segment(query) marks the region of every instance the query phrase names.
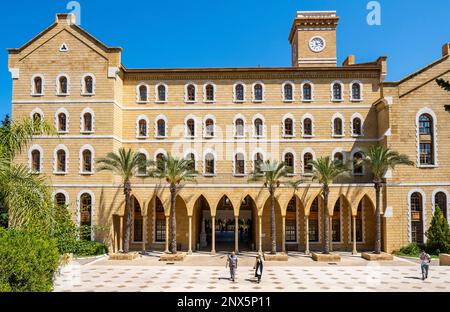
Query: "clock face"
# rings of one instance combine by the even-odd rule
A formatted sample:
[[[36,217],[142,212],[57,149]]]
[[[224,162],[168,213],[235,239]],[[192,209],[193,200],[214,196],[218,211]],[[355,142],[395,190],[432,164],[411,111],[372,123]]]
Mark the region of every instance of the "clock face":
[[[314,37],[310,40],[309,44],[310,48],[313,52],[319,52],[323,50],[324,50],[326,44],[325,40],[321,37]]]

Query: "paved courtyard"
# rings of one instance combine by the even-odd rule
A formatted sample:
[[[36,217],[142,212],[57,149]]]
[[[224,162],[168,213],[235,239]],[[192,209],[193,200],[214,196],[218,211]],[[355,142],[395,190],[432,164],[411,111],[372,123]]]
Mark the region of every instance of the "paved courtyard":
[[[424,282],[420,278],[420,269],[416,261],[399,258],[388,262],[369,262],[354,256],[344,255],[340,264],[317,263],[303,255],[292,255],[288,262],[266,262],[263,279],[259,285],[255,282],[252,255],[242,255],[240,259],[236,283],[229,281],[229,270],[225,268],[226,255],[209,256],[198,254],[190,256],[182,263],[165,264],[158,261],[158,255],[142,256],[134,261],[110,261],[106,257],[93,260],[78,260],[63,268],[55,283],[55,291],[60,292],[72,291],[81,292],[243,292],[306,292],[315,291],[324,292],[328,291],[401,292],[407,291],[420,292],[450,292],[450,267],[438,267],[435,261],[430,268],[430,278]]]

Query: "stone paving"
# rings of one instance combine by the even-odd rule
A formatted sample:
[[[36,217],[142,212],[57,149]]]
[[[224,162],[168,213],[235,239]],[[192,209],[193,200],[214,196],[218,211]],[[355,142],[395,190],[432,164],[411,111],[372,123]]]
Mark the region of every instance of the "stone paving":
[[[118,261],[110,261],[104,258],[81,264],[75,261],[63,268],[55,283],[56,292],[200,292],[308,292],[315,291],[322,292],[333,291],[356,292],[360,291],[367,292],[450,292],[450,267],[431,266],[429,280],[421,281],[419,266],[412,260],[397,258],[393,261],[385,262],[369,262],[357,257],[344,257],[340,264],[316,263],[307,257],[291,258],[285,263],[267,262],[261,284],[256,283],[252,266],[253,258],[242,256],[235,284],[229,280],[229,270],[221,264],[226,255],[218,255],[216,258],[204,255],[188,256],[184,263],[166,264],[157,261],[157,257],[143,257],[132,262]],[[297,265],[299,261],[304,262],[301,266]]]

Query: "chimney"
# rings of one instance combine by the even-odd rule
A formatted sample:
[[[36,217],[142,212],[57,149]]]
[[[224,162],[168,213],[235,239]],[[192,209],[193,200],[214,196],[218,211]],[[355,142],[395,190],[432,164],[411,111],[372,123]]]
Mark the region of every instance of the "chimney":
[[[56,23],[67,23],[68,26],[76,24],[76,15],[72,13],[61,13],[56,15]]]
[[[354,65],[355,63],[355,55],[349,55],[345,60],[343,63],[343,66],[347,66]]]
[[[446,56],[450,55],[450,43],[446,43],[442,48],[442,55],[443,57]]]

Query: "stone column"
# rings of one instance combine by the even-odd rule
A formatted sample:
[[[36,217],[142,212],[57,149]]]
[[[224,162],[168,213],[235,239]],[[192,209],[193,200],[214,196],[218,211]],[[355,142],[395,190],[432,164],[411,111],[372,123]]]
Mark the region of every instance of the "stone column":
[[[329,219],[329,234],[330,240],[329,238],[330,248],[330,252],[334,251],[333,250],[333,239],[332,235],[333,231],[332,224],[332,216],[330,216]]]
[[[188,254],[192,254],[192,216],[187,217],[189,218],[189,245]]]
[[[305,240],[306,240],[305,245],[306,246],[305,250],[305,254],[310,254],[309,239],[309,216],[305,216],[305,227],[306,231]]]
[[[258,219],[259,235],[259,245],[258,252],[262,253],[262,216],[259,216]]]
[[[211,216],[211,221],[212,237],[211,235],[212,241],[212,246],[211,253],[213,256],[216,252],[215,245],[215,216]]]
[[[165,253],[169,253],[169,218],[170,217],[166,216],[166,226],[165,231],[166,235],[164,236],[166,236],[165,243]]]
[[[353,224],[352,223],[353,230],[352,237],[353,243],[353,247],[352,254],[355,255],[357,254],[356,239],[356,216],[352,216],[352,220]]]
[[[286,253],[286,217],[284,216],[282,216],[282,252],[285,253]]]
[[[146,247],[147,231],[147,216],[143,216],[143,234],[142,247],[142,251],[144,251],[145,253]]]
[[[235,217],[235,253],[237,254],[239,252],[239,248],[238,244],[239,240],[239,217]]]
[[[124,221],[124,217],[122,216],[120,216],[119,227],[119,252],[123,252],[124,248],[123,243],[123,239],[124,235],[123,230],[124,226],[123,225]]]

